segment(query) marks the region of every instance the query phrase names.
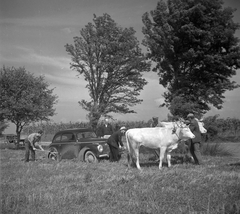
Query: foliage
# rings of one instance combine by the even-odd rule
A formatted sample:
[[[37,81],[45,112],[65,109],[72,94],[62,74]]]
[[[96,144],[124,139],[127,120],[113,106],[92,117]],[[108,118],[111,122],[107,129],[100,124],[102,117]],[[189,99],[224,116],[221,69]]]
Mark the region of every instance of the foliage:
[[[87,83],[86,87],[89,91],[91,101],[81,100],[79,103],[83,109],[87,110],[89,113],[90,124],[95,128],[101,116],[109,116],[110,113],[134,113],[134,111],[129,108],[143,101],[137,98],[143,88],[147,83],[145,79],[143,79],[141,72],[149,71],[149,65],[146,61],[144,56],[141,52],[137,38],[134,36],[135,32],[133,28],[126,28],[124,29],[117,25],[113,19],[107,13],[102,16],[98,16],[94,15],[93,23],[88,23],[80,32],[80,36],[74,38],[74,44],[72,45],[67,44],[65,47],[72,60],[71,68],[79,73],[79,76],[83,75],[84,79]]]
[[[2,136],[2,134],[7,127],[10,126],[5,122],[7,121],[0,121],[0,136]]]
[[[213,142],[211,141],[220,142],[228,141],[231,142],[236,142],[240,140],[240,119],[234,118],[219,118],[219,114],[214,116],[210,116],[203,119],[204,126],[207,130],[207,136],[203,137],[203,141]],[[43,140],[48,141],[52,140],[53,135],[58,131],[66,129],[73,128],[90,127],[90,123],[86,122],[79,122],[73,123],[75,122],[63,123],[44,122],[42,123],[34,123],[24,127],[23,132],[25,134],[29,134],[37,131],[40,129],[44,130],[44,134],[42,138]],[[113,129],[116,130],[122,126],[126,126],[128,130],[129,128],[136,128],[151,127],[152,121],[150,118],[148,121],[125,121],[117,120],[112,122]],[[102,122],[99,122],[98,126],[101,126]],[[166,121],[168,120],[163,120]]]
[[[48,89],[49,85],[45,81],[43,76],[36,77],[32,74],[26,71],[24,67],[16,68],[3,67],[0,71],[0,109],[2,113],[3,118],[10,121],[16,125],[16,132],[19,140],[21,132],[24,126],[31,122],[49,120],[49,117],[54,115],[55,110],[53,107],[57,100],[57,96],[53,95],[53,89]]]
[[[4,118],[4,111],[0,110],[0,137],[1,137],[4,131],[9,125],[5,119]]]
[[[233,142],[239,141],[240,137],[240,119],[234,118],[229,118],[223,119],[225,118],[219,118],[219,115],[214,115],[216,116],[211,116],[204,118],[204,123],[206,128],[207,128],[210,138],[210,140],[225,141],[227,140]]]
[[[89,123],[84,122],[80,122],[72,123],[73,122],[65,123],[57,123],[46,121],[48,122],[37,123],[33,123],[28,125],[23,128],[23,133],[27,135],[38,131],[39,130],[44,130],[43,137],[40,139],[49,141],[52,140],[53,135],[62,130],[76,128],[87,128],[90,126]]]
[[[202,117],[202,114],[198,112],[201,112],[201,109],[199,109],[199,105],[191,101],[186,102],[186,98],[185,100],[184,96],[176,96],[172,99],[171,104],[170,106],[169,104],[169,109],[172,115],[174,115],[176,117],[186,118],[188,113],[194,113],[195,117],[200,118]]]
[[[2,121],[0,118],[0,137],[1,137],[4,131],[9,125],[6,121],[2,119]]]
[[[42,140],[45,141],[51,141],[54,134],[59,131],[61,130],[75,128],[90,128],[90,126],[91,126],[89,122],[78,122],[72,123],[74,122],[65,123],[43,122],[41,123],[34,123],[27,125],[23,128],[23,134],[29,135],[30,134],[38,131],[39,130],[44,130],[44,135],[43,133]],[[133,128],[150,127],[150,120],[146,122],[144,121],[123,121],[117,120],[112,123],[113,128],[116,132],[120,127],[125,126],[129,129],[129,128]],[[102,122],[99,122],[97,126],[98,127],[102,125]]]
[[[117,213],[121,214],[132,213],[158,214],[161,213],[209,213],[213,214],[226,213],[237,213],[240,211],[239,202],[240,186],[239,179],[240,168],[237,159],[226,157],[222,158],[218,157],[204,157],[207,165],[203,166],[197,166],[190,164],[176,164],[171,168],[164,167],[162,171],[158,170],[158,164],[147,159],[143,155],[140,160],[143,166],[143,172],[140,173],[136,168],[127,169],[125,156],[117,163],[110,163],[106,161],[95,164],[90,164],[79,162],[76,160],[68,160],[57,163],[52,162],[46,159],[47,152],[37,152],[37,162],[30,162],[26,164],[21,160],[24,156],[24,151],[18,150],[1,150],[1,185],[0,204],[2,213],[17,213],[21,214],[30,213],[39,213],[43,214],[54,213],[64,214],[67,213],[91,213],[108,214]]]
[[[212,105],[218,109],[222,108],[223,101],[225,92],[240,87],[237,83],[230,79],[236,74],[236,70],[240,67],[240,52],[239,39],[233,35],[239,28],[239,24],[233,22],[233,14],[235,10],[230,8],[223,8],[223,2],[220,0],[168,0],[167,3],[163,0],[159,0],[156,8],[149,13],[145,13],[142,18],[144,25],[143,32],[145,36],[143,43],[148,49],[147,57],[156,63],[156,67],[152,70],[159,73],[159,81],[167,90],[164,94],[165,102],[162,104],[170,107],[171,113],[176,113],[178,105],[176,105],[177,97],[181,97],[185,103],[190,103],[190,106],[194,107],[193,111],[195,111],[202,115],[211,109]],[[186,104],[181,111],[186,110]]]

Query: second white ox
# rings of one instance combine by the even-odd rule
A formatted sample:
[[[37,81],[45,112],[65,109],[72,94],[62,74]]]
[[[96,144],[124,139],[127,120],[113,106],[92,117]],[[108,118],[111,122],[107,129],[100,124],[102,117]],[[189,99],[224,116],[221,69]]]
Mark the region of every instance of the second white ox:
[[[128,166],[130,166],[130,161],[135,162],[135,158],[136,160],[136,165],[139,170],[141,170],[139,162],[139,150],[140,146],[143,146],[154,149],[160,149],[160,156],[159,169],[163,168],[162,167],[162,162],[166,152],[167,156],[168,167],[172,166],[171,165],[171,156],[170,152],[177,147],[180,140],[185,140],[192,139],[196,136],[190,131],[189,127],[179,127],[169,128],[165,127],[145,128],[139,128],[129,129],[126,133],[126,137],[128,152]]]
[[[172,128],[175,126],[173,125],[177,125],[174,123],[178,123],[180,124],[183,122],[158,122],[157,127],[167,127]],[[207,131],[204,127],[204,123],[201,121],[199,121],[196,117],[195,119],[197,120],[199,127],[200,132],[203,134],[207,133]]]

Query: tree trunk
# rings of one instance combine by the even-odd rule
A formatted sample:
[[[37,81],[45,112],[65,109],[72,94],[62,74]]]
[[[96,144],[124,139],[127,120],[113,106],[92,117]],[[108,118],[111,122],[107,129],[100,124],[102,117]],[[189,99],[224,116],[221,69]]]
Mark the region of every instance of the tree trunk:
[[[90,125],[94,132],[96,133],[97,129],[98,122],[101,116],[102,115],[100,115],[97,113],[92,112],[90,118],[89,116],[90,121]]]
[[[16,148],[19,149],[20,139],[22,128],[21,126],[17,124],[16,127],[17,140],[16,144]]]

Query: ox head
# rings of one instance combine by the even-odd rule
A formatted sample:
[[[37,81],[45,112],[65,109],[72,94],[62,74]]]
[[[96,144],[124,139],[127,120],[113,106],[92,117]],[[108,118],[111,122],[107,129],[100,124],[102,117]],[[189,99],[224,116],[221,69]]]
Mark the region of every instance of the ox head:
[[[176,130],[177,131],[179,132],[177,133],[176,131],[177,136],[178,135],[179,139],[184,141],[185,140],[191,139],[195,138],[195,135],[193,134],[188,126],[184,126],[186,127],[181,127]]]
[[[181,128],[190,127],[188,125],[190,124],[185,122],[187,121],[183,120],[179,119],[181,120],[174,122],[173,123],[175,130],[177,127]]]
[[[198,121],[199,129],[202,134],[208,133],[207,132],[207,131],[204,127],[204,123],[202,121]]]

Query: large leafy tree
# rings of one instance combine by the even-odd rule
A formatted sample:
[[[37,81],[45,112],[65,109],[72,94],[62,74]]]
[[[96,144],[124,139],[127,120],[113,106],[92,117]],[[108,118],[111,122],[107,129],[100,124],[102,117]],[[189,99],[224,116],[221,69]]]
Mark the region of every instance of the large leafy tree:
[[[45,80],[43,76],[36,77],[31,73],[26,71],[24,67],[14,68],[6,67],[0,68],[0,107],[1,117],[6,120],[10,121],[16,125],[16,133],[19,141],[21,132],[24,126],[32,122],[45,121],[49,120],[49,117],[54,115],[55,111],[53,107],[57,100],[57,96],[53,94],[53,89],[49,89],[49,85]]]
[[[71,68],[83,76],[87,83],[86,87],[89,91],[90,101],[82,100],[79,103],[81,107],[89,112],[88,114],[92,127],[95,128],[101,116],[110,116],[110,113],[135,113],[130,107],[131,107],[141,102],[143,100],[137,98],[143,88],[147,83],[145,79],[142,76],[141,72],[149,70],[149,65],[146,61],[139,47],[139,43],[136,37],[134,36],[135,32],[133,28],[122,28],[116,24],[114,20],[107,14],[103,14],[103,16],[98,16],[94,15],[93,23],[88,23],[80,32],[80,36],[74,37],[74,44],[68,44],[65,46],[68,53],[72,58]]]
[[[145,36],[143,43],[148,49],[147,57],[157,63],[153,70],[159,74],[159,82],[167,89],[163,95],[165,99],[164,103],[174,114],[178,113],[182,116],[186,114],[186,110],[190,108],[201,115],[209,111],[212,106],[218,109],[222,108],[225,91],[236,89],[239,85],[231,79],[236,74],[236,70],[240,68],[240,52],[239,39],[233,35],[239,27],[239,23],[234,23],[233,18],[234,9],[228,8],[223,8],[223,2],[220,0],[168,0],[166,4],[164,0],[160,0],[157,5],[156,9],[149,13],[145,13],[142,18],[144,25],[143,32]],[[186,104],[179,106],[178,103],[179,99]],[[182,112],[177,109],[183,107]]]
[[[2,136],[5,129],[9,126],[6,120],[4,119],[3,114],[0,110],[0,138]]]

